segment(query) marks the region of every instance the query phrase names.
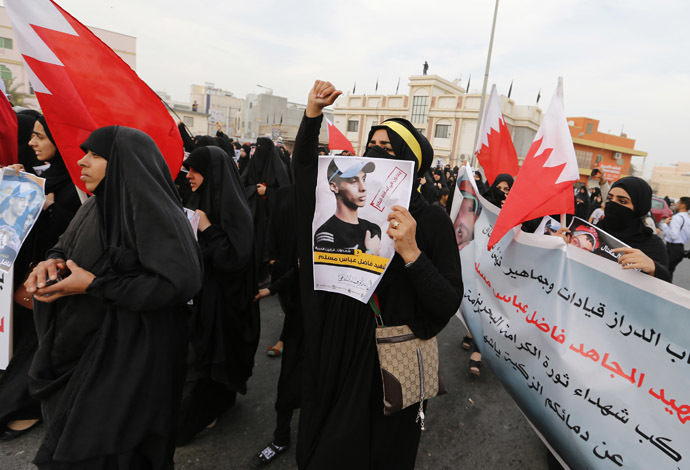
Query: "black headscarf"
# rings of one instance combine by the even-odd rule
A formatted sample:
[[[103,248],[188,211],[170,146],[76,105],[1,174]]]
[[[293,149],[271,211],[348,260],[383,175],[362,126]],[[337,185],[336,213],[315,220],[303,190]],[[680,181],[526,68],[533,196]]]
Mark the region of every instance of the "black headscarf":
[[[270,188],[276,188],[290,184],[290,179],[286,168],[273,142],[270,138],[262,137],[257,139],[255,151],[246,168],[242,175],[245,186],[253,185],[262,183],[267,185]]]
[[[218,139],[215,137],[207,135],[197,135],[194,140],[197,148],[207,146],[219,146]]]
[[[44,164],[36,158],[34,150],[28,144],[31,138],[35,122],[40,114],[36,111],[32,110],[24,110],[17,113],[18,129],[18,163],[22,164],[27,172],[34,173],[33,167]]]
[[[251,148],[249,144],[245,144],[240,147],[245,152],[245,156],[240,156],[237,162],[239,174],[242,175],[244,172],[250,160]]]
[[[480,194],[484,194],[488,189],[488,185],[487,184],[484,180],[481,172],[477,170],[475,170],[474,174],[479,176],[479,180],[475,180],[476,185],[478,190]]]
[[[54,193],[58,191],[68,184],[73,184],[69,173],[61,156],[58,148],[48,126],[44,116],[39,114],[33,118],[33,122],[39,121],[44,129],[49,140],[56,148],[55,154],[49,161],[45,162],[38,161],[30,167],[25,166],[30,172],[35,172],[32,167],[50,163],[50,167],[46,171],[42,172],[40,176],[46,179],[45,186],[45,194]],[[31,132],[33,132],[33,123],[31,126]],[[28,115],[33,116],[33,114]]]
[[[34,305],[39,345],[30,373],[33,393],[46,399],[52,407],[44,441],[36,461],[76,461],[131,452],[152,436],[160,436],[164,442],[171,437],[175,422],[174,410],[179,397],[174,390],[179,387],[186,346],[184,318],[185,303],[201,288],[202,268],[199,248],[177,196],[169,168],[152,138],[137,129],[116,126],[97,130],[82,146],[88,150],[94,144],[108,159],[106,172],[94,201],[88,200],[54,249],[72,239],[62,255],[78,261],[85,251],[93,252],[92,262],[81,265],[96,276],[86,291],[89,295],[69,296],[49,305],[39,302]],[[50,402],[56,388],[64,389],[57,404]],[[51,348],[60,338],[71,351]],[[56,363],[64,367],[61,372],[55,371]],[[99,217],[85,218],[86,211]]]
[[[184,162],[185,167],[192,168],[202,174],[204,178],[203,182],[185,206],[191,209],[199,209],[205,212],[212,224],[218,224],[227,235],[237,253],[246,253],[251,256],[253,244],[252,237],[247,234],[253,224],[251,215],[237,169],[230,163],[227,155],[222,149],[212,146],[195,149]]]
[[[387,134],[395,155],[393,157],[379,146],[368,147],[365,153],[367,157],[405,160],[414,162],[416,178],[413,179],[413,189],[410,204],[410,211],[414,217],[426,205],[426,201],[418,191],[418,178],[424,175],[429,169],[433,160],[433,148],[427,139],[407,120],[400,118],[394,118],[385,121],[379,126],[372,126],[367,139],[367,143],[371,141],[374,133],[378,130],[385,130]]]
[[[194,261],[198,261],[198,248],[193,238],[178,236],[181,231],[192,230],[181,208],[169,169],[155,142],[145,132],[121,126],[109,126],[95,131],[81,146],[82,150],[90,150],[108,160],[106,174],[98,189],[98,197],[102,208],[107,248],[110,252],[110,264],[124,261],[119,257],[129,253],[135,254],[142,268],[159,274],[185,292],[189,286],[177,285],[177,279],[188,278],[177,273],[195,269]],[[149,211],[152,206],[159,207],[158,211]]]
[[[637,244],[646,240],[653,235],[653,231],[645,225],[642,219],[651,209],[652,190],[648,183],[639,177],[629,176],[620,179],[611,185],[611,190],[617,187],[624,189],[628,194],[633,205],[633,210],[612,201],[607,202],[605,208],[605,217],[599,222],[598,226],[623,242],[633,247]]]
[[[502,201],[505,201],[506,195],[503,191],[498,188],[498,184],[502,182],[506,182],[511,189],[514,182],[512,175],[502,173],[497,176],[494,181],[489,188],[483,195],[487,200],[495,205],[500,208],[502,205]]]

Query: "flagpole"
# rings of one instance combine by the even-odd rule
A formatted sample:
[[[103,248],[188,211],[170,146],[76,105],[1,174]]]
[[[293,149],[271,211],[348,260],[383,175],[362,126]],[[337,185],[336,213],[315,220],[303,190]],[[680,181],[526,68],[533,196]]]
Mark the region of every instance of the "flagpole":
[[[472,150],[471,166],[474,167],[476,162],[476,154],[475,150],[478,142],[480,126],[483,115],[489,72],[495,29],[499,0],[496,0],[494,13],[491,34],[486,65],[483,85],[479,111],[475,135]]]

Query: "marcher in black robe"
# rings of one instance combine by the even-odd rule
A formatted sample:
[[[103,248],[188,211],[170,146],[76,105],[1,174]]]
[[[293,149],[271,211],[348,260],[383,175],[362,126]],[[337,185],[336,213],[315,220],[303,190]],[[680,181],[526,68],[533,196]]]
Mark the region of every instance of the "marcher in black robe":
[[[614,183],[609,191],[605,208],[605,217],[596,225],[600,228],[631,247],[618,261],[626,269],[640,268],[644,272],[660,279],[670,282],[671,278],[668,268],[668,259],[664,243],[652,230],[644,224],[643,219],[651,209],[652,189],[646,181],[637,177],[629,176],[620,179]]]
[[[37,266],[27,280],[27,289],[35,295],[34,311],[39,345],[29,373],[31,394],[42,401],[46,432],[34,462],[41,469],[172,469],[177,415],[185,370],[187,302],[201,287],[201,258],[192,230],[179,202],[167,164],[153,140],[141,131],[119,126],[112,126],[95,130],[82,146],[87,153],[79,162],[86,187],[95,194],[79,210],[58,243],[48,254],[48,259]],[[44,286],[47,276],[56,280],[58,271],[66,278],[50,286]]]
[[[482,175],[480,171],[476,170],[475,169],[474,175],[477,188],[480,194],[484,194],[488,189],[489,188],[487,184],[484,180]]]
[[[297,224],[305,335],[303,379],[304,383],[297,450],[298,466],[303,469],[354,469],[383,468],[410,469],[414,466],[421,430],[415,422],[417,407],[409,407],[391,416],[383,416],[382,385],[375,343],[375,320],[371,306],[346,296],[313,290],[312,247],[312,222],[315,206],[318,137],[322,119],[322,108],[333,103],[339,94],[329,82],[317,82],[310,93],[306,113],[297,135],[293,155],[297,193]],[[396,223],[389,226],[388,233],[393,234],[397,252],[376,290],[385,325],[407,324],[418,337],[428,339],[438,334],[457,310],[462,296],[462,284],[459,255],[451,221],[443,209],[426,204],[415,183],[409,210],[392,210],[390,216]],[[415,161],[415,173],[420,176],[428,169],[434,155],[429,142],[407,121],[396,118],[396,123],[404,127],[421,148],[421,154],[415,154],[399,134],[383,124],[372,128],[370,143],[376,132],[387,132],[390,145],[388,151],[374,145],[367,150],[367,156]],[[407,236],[398,239],[396,231],[404,232]],[[410,247],[417,257],[410,260]],[[406,249],[397,245],[407,243]]]
[[[267,260],[265,250],[266,231],[273,203],[275,190],[291,183],[286,168],[282,162],[273,142],[270,138],[263,137],[257,139],[255,151],[242,176],[245,192],[253,218],[254,226],[255,252],[255,262],[260,281],[264,280],[268,274],[264,264]]]
[[[297,258],[297,247],[295,186],[291,185],[279,188],[276,192],[276,203],[270,221],[267,241],[269,258],[272,262],[270,266],[271,274],[271,283],[265,288],[260,290],[256,300],[278,293],[281,308],[285,314],[283,327],[280,338],[283,345],[282,358],[275,405],[277,419],[272,441],[254,456],[253,464],[257,466],[267,463],[288,448],[291,440],[290,429],[293,412],[300,407],[301,389],[301,373],[303,357],[303,330],[302,307],[299,280],[299,264]]]
[[[35,112],[26,112],[18,115],[18,160],[27,172],[37,174],[36,167],[49,163],[50,167],[40,175],[46,179],[45,184],[46,202],[33,228],[24,241],[13,266],[14,272],[14,291],[23,283],[30,270],[30,266],[45,259],[46,252],[55,245],[81,204],[77,192],[43,117]],[[36,421],[41,418],[40,403],[29,395],[28,371],[37,346],[37,340],[32,311],[15,302],[13,313],[13,356],[0,381],[0,440],[6,440],[18,437],[30,429]],[[43,143],[55,153],[49,157],[44,146],[40,161],[28,142],[34,143],[38,137],[31,139],[37,121],[40,125],[41,137],[48,140]]]
[[[586,221],[588,219],[590,211],[590,199],[589,195],[585,186],[581,186],[575,196],[575,216],[581,219]]]
[[[245,144],[241,146],[240,152],[240,156],[237,163],[238,165],[238,171],[241,176],[244,172],[250,160],[251,148],[249,145]]]
[[[235,403],[237,393],[246,394],[246,381],[251,376],[260,332],[259,305],[253,301],[258,288],[253,262],[252,220],[238,172],[222,149],[212,146],[195,149],[183,163],[189,170],[188,177],[194,192],[185,206],[200,213],[198,237],[204,261],[203,288],[194,299],[194,313],[190,322],[191,340],[186,384],[182,404],[177,444],[184,445]]]
[[[506,197],[514,182],[513,177],[508,174],[499,174],[489,188],[483,195],[487,200],[499,208],[501,208]],[[504,190],[505,186],[507,184],[507,191]],[[499,184],[504,182],[504,185]]]

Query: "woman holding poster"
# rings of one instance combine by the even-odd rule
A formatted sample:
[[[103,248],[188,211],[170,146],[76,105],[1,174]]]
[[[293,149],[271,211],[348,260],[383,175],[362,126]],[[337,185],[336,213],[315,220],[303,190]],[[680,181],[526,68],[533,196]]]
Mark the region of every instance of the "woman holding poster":
[[[31,394],[41,400],[46,433],[33,462],[41,469],[172,468],[177,414],[184,379],[187,348],[186,302],[200,289],[202,272],[199,250],[189,223],[177,198],[177,193],[166,162],[153,140],[141,131],[117,125],[95,130],[81,147],[87,154],[79,161],[82,182],[93,195],[79,210],[58,243],[28,277],[25,286],[35,299],[34,312],[38,337],[38,348],[29,372]]]
[[[387,417],[383,413],[382,386],[375,341],[375,316],[369,304],[344,295],[313,290],[314,274],[310,260],[313,255],[312,220],[314,216],[318,168],[318,137],[325,106],[331,105],[341,93],[329,82],[317,81],[310,92],[306,112],[296,139],[293,157],[297,192],[299,257],[302,262],[301,281],[304,304],[305,349],[304,372],[305,391],[301,411],[297,457],[301,469],[350,469],[385,468],[410,469],[414,467],[421,430],[416,421],[417,407],[411,406]],[[425,174],[433,160],[433,149],[427,140],[405,119],[391,119],[371,128],[365,157],[413,161],[415,175],[409,208],[393,206],[388,215],[388,225],[382,235],[393,240],[396,253],[375,291],[385,326],[408,325],[418,338],[429,339],[438,334],[457,310],[463,293],[460,263],[453,226],[442,207],[428,205],[417,189],[416,177]]]

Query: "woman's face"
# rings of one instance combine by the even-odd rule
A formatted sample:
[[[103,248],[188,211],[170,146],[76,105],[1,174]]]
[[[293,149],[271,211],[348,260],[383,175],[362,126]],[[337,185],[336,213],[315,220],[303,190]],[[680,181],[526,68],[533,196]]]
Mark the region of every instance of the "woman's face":
[[[186,177],[188,179],[191,188],[193,192],[196,192],[203,183],[204,179],[203,175],[194,169],[190,167]]]
[[[509,184],[505,181],[502,181],[497,184],[497,188],[507,195],[509,193],[510,189],[510,188]]]
[[[50,141],[44,128],[40,122],[36,121],[34,125],[34,129],[31,135],[31,138],[28,144],[33,150],[38,160],[42,162],[51,160],[55,155],[57,150],[54,144]]]
[[[240,151],[240,157],[242,158],[246,158],[248,156],[246,150],[243,148],[241,148]]]
[[[81,168],[81,174],[80,178],[84,183],[88,191],[93,192],[98,186],[105,176],[107,167],[107,160],[90,150],[78,161],[78,164]]]
[[[388,134],[384,129],[379,129],[374,132],[371,139],[368,143],[368,147],[378,146],[385,150],[390,156],[395,156],[394,150],[393,150],[389,139]]]
[[[622,187],[618,186],[611,189],[607,196],[607,201],[612,201],[624,206],[634,211],[634,206],[631,200],[630,196]]]

